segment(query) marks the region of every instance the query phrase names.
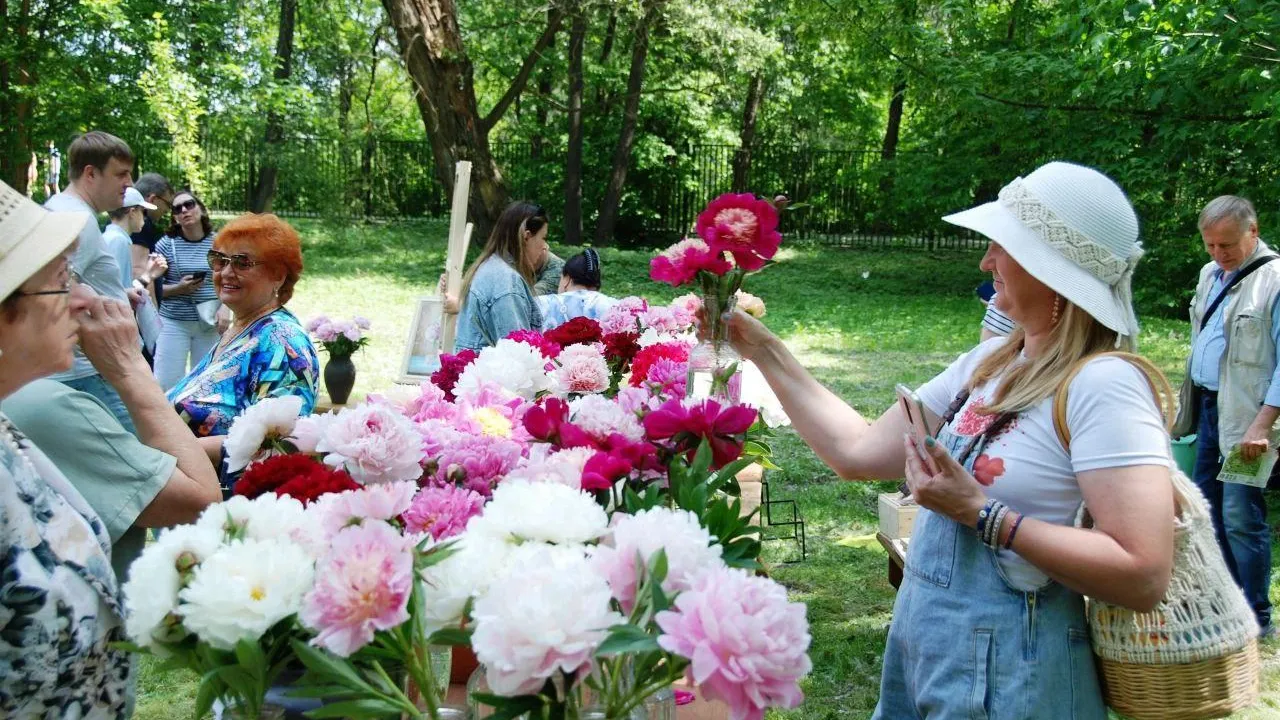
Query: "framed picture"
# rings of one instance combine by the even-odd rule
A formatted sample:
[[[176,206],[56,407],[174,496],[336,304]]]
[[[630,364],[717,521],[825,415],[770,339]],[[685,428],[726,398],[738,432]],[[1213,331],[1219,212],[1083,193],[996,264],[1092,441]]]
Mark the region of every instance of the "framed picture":
[[[442,350],[442,336],[444,316],[442,298],[435,296],[424,296],[417,299],[415,311],[403,357],[399,382],[407,384],[417,384],[428,379],[440,366],[439,356]]]

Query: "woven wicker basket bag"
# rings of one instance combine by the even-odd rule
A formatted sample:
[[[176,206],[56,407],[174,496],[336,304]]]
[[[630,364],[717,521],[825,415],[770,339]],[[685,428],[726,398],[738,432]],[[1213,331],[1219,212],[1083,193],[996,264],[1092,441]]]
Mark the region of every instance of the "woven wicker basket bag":
[[[1140,612],[1088,598],[1088,616],[1093,650],[1097,658],[1106,702],[1115,712],[1140,720],[1193,720],[1222,717],[1256,702],[1260,692],[1260,669],[1257,642],[1258,624],[1242,592],[1232,579],[1216,539],[1206,500],[1191,480],[1171,460],[1170,470],[1177,511],[1174,527],[1174,559],[1172,577],[1165,598],[1151,612]],[[1096,354],[1078,363],[1055,394],[1053,409],[1055,428],[1064,447],[1069,450],[1070,436],[1066,421],[1067,389],[1074,376]],[[1164,379],[1145,358],[1125,353],[1105,353],[1126,359],[1145,373],[1160,404],[1156,378]],[[1090,525],[1086,510],[1082,505],[1076,525]]]

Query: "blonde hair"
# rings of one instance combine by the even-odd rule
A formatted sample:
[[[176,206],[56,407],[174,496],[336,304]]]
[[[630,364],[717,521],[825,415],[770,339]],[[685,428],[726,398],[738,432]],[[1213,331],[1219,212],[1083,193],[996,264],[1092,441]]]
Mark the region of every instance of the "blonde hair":
[[[1050,335],[1048,346],[1036,357],[1019,363],[1025,342],[1025,333],[1021,327],[1016,328],[1004,345],[983,360],[976,368],[967,385],[970,392],[993,378],[1004,375],[991,400],[980,411],[985,414],[1016,413],[1028,410],[1055,393],[1081,361],[1092,356],[1115,351],[1118,333],[1104,326],[1086,312],[1066,300],[1059,322]],[[1174,404],[1172,390],[1164,374],[1147,362],[1141,368],[1151,386],[1156,403],[1166,421],[1170,421]],[[1134,350],[1132,337],[1121,338],[1120,348],[1129,352]]]
[[[496,223],[481,253],[466,271],[458,298],[461,303],[466,303],[472,281],[479,268],[491,257],[496,255],[510,265],[531,288],[537,281],[527,259],[524,238],[525,231],[535,234],[547,224],[546,212],[541,206],[523,201],[516,201],[507,206]]]

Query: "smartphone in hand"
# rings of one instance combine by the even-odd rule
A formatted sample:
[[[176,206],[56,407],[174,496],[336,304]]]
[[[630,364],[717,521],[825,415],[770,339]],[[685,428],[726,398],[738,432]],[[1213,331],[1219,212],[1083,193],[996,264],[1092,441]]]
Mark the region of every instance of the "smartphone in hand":
[[[938,470],[934,462],[925,449],[925,440],[929,435],[925,411],[923,404],[916,393],[903,384],[898,384],[895,388],[899,404],[910,426],[920,458],[928,472],[937,474]]]

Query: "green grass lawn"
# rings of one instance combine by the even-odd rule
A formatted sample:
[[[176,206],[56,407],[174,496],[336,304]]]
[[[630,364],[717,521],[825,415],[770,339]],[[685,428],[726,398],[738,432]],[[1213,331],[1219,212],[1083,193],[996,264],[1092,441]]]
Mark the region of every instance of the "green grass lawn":
[[[802,247],[782,250],[777,263],[748,281],[748,289],[768,303],[766,322],[819,378],[867,416],[874,416],[891,404],[895,383],[920,384],[977,342],[981,309],[972,289],[985,278],[977,267],[981,254],[970,252],[860,251]],[[813,636],[813,672],[803,685],[808,699],[799,710],[771,713],[770,718],[868,718],[876,702],[882,653],[894,597],[885,572],[886,556],[874,540],[866,541],[876,530],[876,495],[894,484],[841,482],[792,433],[783,431],[774,449],[781,469],[768,476],[773,498],[795,499],[806,524],[809,557],[802,563],[782,564],[798,551],[785,540],[765,544],[773,575],[788,586],[794,599],[806,602]],[[343,226],[298,221],[305,243],[306,271],[289,306],[304,320],[319,312],[335,316],[365,315],[373,320],[372,344],[355,358],[359,371],[355,396],[384,389],[397,378],[415,296],[432,293],[443,266],[445,223],[431,222]],[[185,673],[159,673],[153,660],[143,658],[136,716],[144,720],[190,717],[196,679]],[[649,251],[602,251],[605,292],[617,296],[637,294],[664,301],[678,294],[671,288],[648,281]],[[1189,333],[1185,321],[1146,320],[1141,350],[1165,370],[1174,384],[1180,382]],[[1253,719],[1280,716],[1280,661],[1274,641],[1264,647],[1264,697],[1262,706],[1239,716]],[[555,248],[563,258],[569,249]]]

